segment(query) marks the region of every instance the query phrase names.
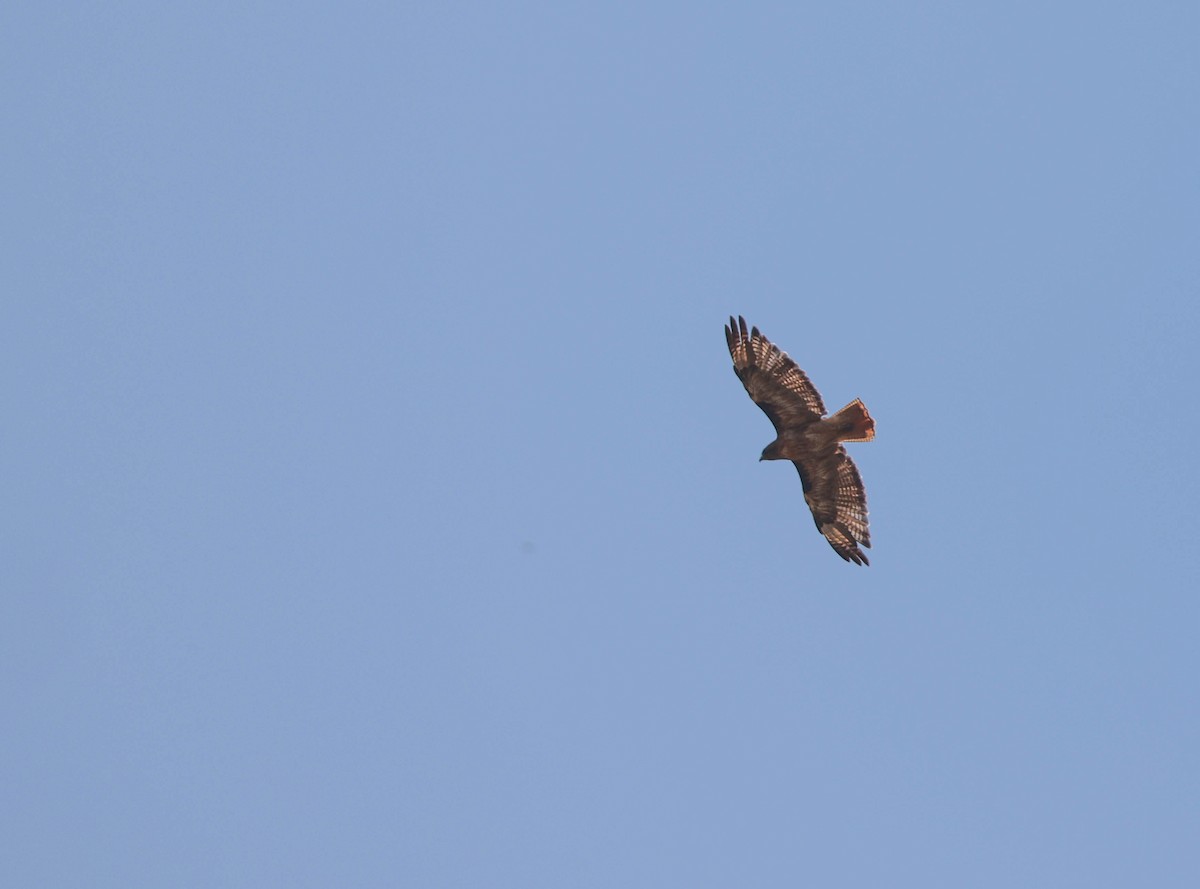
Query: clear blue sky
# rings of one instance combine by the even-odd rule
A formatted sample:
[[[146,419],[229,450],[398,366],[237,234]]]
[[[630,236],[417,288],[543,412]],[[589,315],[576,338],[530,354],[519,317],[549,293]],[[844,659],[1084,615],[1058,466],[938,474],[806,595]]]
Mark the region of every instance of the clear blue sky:
[[[1200,886],[1200,567],[1196,385],[1200,375],[1200,8],[1192,3],[355,4],[14,3],[3,6],[2,285],[0,331],[3,485],[0,640],[0,883],[44,887],[996,887]],[[791,466],[756,461],[773,430],[732,374],[721,325],[742,313],[806,368],[832,408],[862,396],[879,424],[876,442],[850,446],[868,486],[874,544],[869,569],[842,563],[815,531]]]

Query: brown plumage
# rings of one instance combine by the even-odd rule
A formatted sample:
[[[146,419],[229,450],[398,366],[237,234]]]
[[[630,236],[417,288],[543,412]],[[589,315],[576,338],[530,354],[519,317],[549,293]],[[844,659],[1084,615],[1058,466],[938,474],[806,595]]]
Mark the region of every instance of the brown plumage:
[[[763,451],[760,460],[790,460],[797,467],[802,483],[805,500],[812,512],[816,526],[841,558],[863,565],[870,563],[860,547],[870,547],[866,495],[858,470],[840,442],[873,440],[875,424],[859,398],[826,419],[823,400],[803,370],[786,354],[760,334],[756,327],[747,331],[746,321],[739,316],[736,321],[731,317],[725,331],[735,370],[753,401],[768,415],[778,435]]]

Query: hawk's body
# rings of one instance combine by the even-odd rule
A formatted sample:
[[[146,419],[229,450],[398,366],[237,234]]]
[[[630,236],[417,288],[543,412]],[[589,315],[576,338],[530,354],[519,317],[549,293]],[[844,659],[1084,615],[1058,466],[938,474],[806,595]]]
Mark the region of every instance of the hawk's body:
[[[753,401],[765,412],[777,430],[777,438],[763,450],[761,460],[783,459],[793,462],[801,478],[805,498],[817,527],[842,559],[864,565],[870,563],[860,547],[870,547],[865,491],[858,470],[840,442],[869,441],[874,438],[874,423],[861,400],[856,400],[826,419],[823,401],[808,377],[789,356],[762,336],[756,327],[748,331],[744,318],[731,319],[725,331],[735,370]]]

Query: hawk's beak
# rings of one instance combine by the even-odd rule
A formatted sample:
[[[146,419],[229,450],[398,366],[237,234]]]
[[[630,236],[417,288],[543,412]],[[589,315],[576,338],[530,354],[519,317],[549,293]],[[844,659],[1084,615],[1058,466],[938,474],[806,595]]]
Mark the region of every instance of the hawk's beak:
[[[759,462],[762,462],[764,459],[764,457],[760,455]]]

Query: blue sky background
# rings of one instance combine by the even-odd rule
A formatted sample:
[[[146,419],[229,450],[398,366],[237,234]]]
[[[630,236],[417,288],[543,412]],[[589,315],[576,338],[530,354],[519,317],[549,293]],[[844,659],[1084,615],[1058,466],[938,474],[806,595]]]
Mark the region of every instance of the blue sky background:
[[[9,886],[258,887],[1194,886],[1200,882],[1200,631],[1195,388],[1200,372],[1200,8],[1191,3],[548,4],[15,3],[3,6],[3,295],[0,310],[3,487],[0,640],[2,881]],[[792,467],[756,461],[773,430],[733,376],[721,329],[728,314],[743,314],[806,368],[832,408],[861,395],[879,424],[876,442],[850,446],[868,486],[874,544],[870,569],[842,563],[815,531]]]

